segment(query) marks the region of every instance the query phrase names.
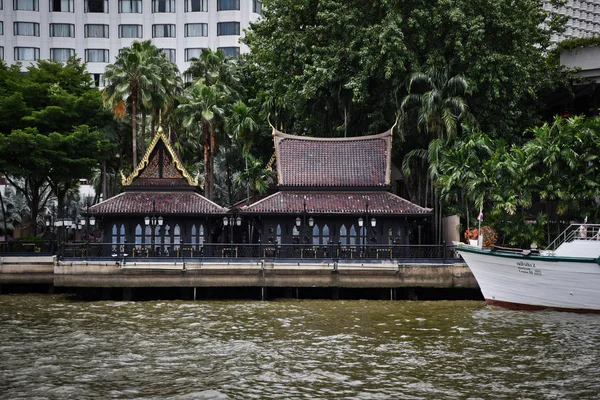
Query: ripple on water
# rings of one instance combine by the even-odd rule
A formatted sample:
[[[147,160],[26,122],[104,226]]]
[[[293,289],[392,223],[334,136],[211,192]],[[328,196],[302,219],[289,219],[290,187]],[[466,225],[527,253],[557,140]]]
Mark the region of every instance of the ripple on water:
[[[549,312],[525,313],[488,307],[481,302],[416,302],[364,301],[184,302],[180,301],[132,302],[76,302],[61,296],[21,295],[0,297],[0,397],[15,399],[36,398],[202,399],[329,398],[365,399],[414,398],[512,398],[593,399],[600,390],[600,383],[596,377],[600,366],[600,317]]]

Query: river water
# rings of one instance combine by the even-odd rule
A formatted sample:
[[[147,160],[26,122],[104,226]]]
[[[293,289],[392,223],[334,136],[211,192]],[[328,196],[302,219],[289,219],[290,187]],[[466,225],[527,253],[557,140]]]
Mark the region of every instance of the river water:
[[[313,300],[257,301],[207,301],[83,302],[65,295],[27,295],[0,295],[0,398],[7,399],[289,399],[597,399],[600,392],[600,316],[550,312],[519,312],[490,307],[479,301],[317,301]]]

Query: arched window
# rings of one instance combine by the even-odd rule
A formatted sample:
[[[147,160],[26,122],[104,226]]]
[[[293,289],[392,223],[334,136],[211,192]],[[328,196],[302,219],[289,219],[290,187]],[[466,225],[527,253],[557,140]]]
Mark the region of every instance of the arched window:
[[[198,245],[201,246],[204,244],[204,225],[199,225],[198,229],[197,229],[195,224],[193,224],[191,230],[191,239],[192,247],[195,251],[196,250],[198,249]]]
[[[180,249],[181,237],[181,230],[179,225],[177,223],[174,228],[173,245],[173,250],[176,251]]]
[[[111,232],[112,254],[121,253],[126,253],[125,244],[125,225],[122,223],[120,227],[116,224],[113,224]]]
[[[345,245],[348,244],[347,241],[347,230],[344,224],[340,228],[339,236],[341,245]]]
[[[349,235],[349,244],[351,245],[355,245],[357,244],[356,237],[356,230],[354,225],[351,225]]]
[[[142,228],[140,224],[137,224],[135,230],[135,242],[136,248],[139,248],[141,246],[142,242]]]
[[[300,243],[300,233],[297,227],[297,226],[294,225],[292,231],[292,242],[293,244],[297,244]]]
[[[155,249],[160,248],[161,242],[162,244],[161,235],[161,227],[160,225],[156,225],[154,229],[154,239]]]
[[[145,228],[144,235],[144,243],[147,245],[151,245],[152,234],[152,230],[151,226],[147,225]]]
[[[323,227],[322,232],[322,244],[327,245],[329,244],[330,240],[329,233],[329,229],[327,224],[326,223]]]
[[[112,254],[113,252],[113,254],[117,252],[117,248],[116,244],[118,243],[118,229],[116,224],[113,224],[111,232]]]
[[[278,224],[276,228],[276,244],[280,244],[282,243],[281,238],[282,240],[282,230],[280,224]]]
[[[170,225],[166,225],[164,231],[163,244],[164,242],[163,251],[163,255],[169,255],[171,250],[170,248],[171,240],[171,229]]]
[[[312,244],[314,245],[318,245],[319,243],[319,228],[317,224],[316,223],[313,227],[312,234]]]

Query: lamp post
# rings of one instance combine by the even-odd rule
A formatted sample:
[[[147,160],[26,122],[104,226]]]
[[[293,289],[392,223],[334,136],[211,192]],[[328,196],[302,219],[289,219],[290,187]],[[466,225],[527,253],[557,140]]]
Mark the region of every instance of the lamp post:
[[[308,225],[307,227],[306,219],[307,215],[306,204],[306,198],[304,199],[303,208],[303,218],[301,221],[300,217],[297,217],[295,223],[296,221],[296,225],[299,229],[302,225],[303,244],[307,244],[308,240],[308,226],[313,227],[314,225],[314,220],[312,216],[308,219]]]
[[[156,215],[155,205],[155,201],[153,201],[153,208],[151,216],[146,216],[144,219],[145,226],[151,226],[151,243],[152,255],[155,255],[155,247],[154,249],[155,241],[155,232],[156,226],[163,226],[163,217]]]
[[[64,229],[68,229],[72,224],[72,222],[68,216],[68,208],[66,208],[66,212],[62,218],[58,218],[54,221],[54,225],[57,229],[57,233],[58,243],[59,247],[62,243],[62,250],[61,252],[64,256],[64,247],[65,243],[68,239],[68,231],[66,234]]]
[[[361,229],[363,233],[363,244],[364,248],[363,253],[364,257],[366,257],[367,251],[367,242],[368,234],[367,236],[368,225],[370,224],[371,227],[374,228],[376,227],[376,220],[373,216],[369,222],[369,204],[370,203],[366,202],[365,207],[365,219],[359,216],[358,224]]]
[[[237,227],[241,226],[242,221],[240,216],[234,217],[233,210],[231,216],[231,217],[224,216],[223,219],[223,223],[224,227],[230,226],[230,238],[229,243],[232,244],[233,242],[233,229],[234,225],[239,226]]]
[[[86,257],[90,256],[89,255],[89,242],[90,226],[94,226],[95,224],[95,218],[94,216],[90,216],[89,211],[89,200],[87,203],[87,207],[86,212],[80,221],[81,226],[85,226],[85,237]]]

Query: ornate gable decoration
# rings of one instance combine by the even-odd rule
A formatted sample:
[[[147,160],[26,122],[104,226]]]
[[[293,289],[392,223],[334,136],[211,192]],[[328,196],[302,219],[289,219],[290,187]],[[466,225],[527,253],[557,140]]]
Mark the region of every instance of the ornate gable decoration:
[[[121,170],[122,186],[136,186],[136,181],[145,186],[159,186],[163,184],[166,186],[198,186],[198,175],[193,178],[188,173],[179,159],[164,133],[161,126],[158,130],[146,153],[135,170],[127,178]]]
[[[274,143],[278,182],[280,186],[291,188],[323,187],[352,188],[382,188],[389,187],[391,180],[391,159],[392,129],[377,135],[343,138],[322,138],[298,136],[283,133],[273,128]]]

